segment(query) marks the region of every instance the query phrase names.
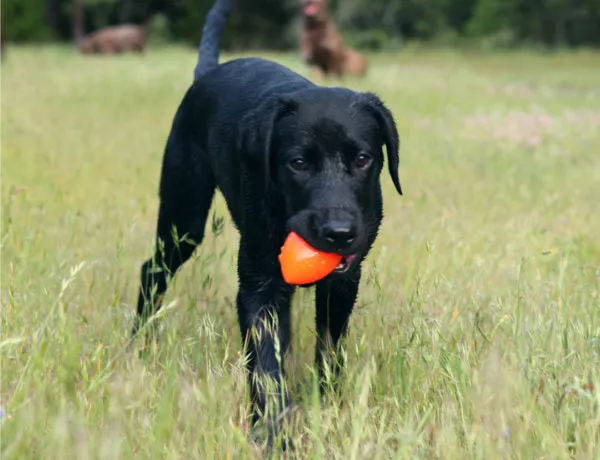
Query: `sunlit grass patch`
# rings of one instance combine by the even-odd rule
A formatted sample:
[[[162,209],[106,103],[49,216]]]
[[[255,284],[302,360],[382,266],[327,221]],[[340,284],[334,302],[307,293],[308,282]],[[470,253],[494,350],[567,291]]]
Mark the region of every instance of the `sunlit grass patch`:
[[[347,79],[348,87],[378,92],[394,111],[401,138],[401,179],[405,195],[398,198],[384,170],[385,216],[380,236],[366,263],[359,297],[345,350],[349,364],[340,399],[316,397],[313,363],[315,341],[313,291],[299,291],[293,302],[293,340],[287,367],[294,406],[290,424],[298,458],[597,458],[600,453],[600,249],[598,55],[589,53],[546,55],[519,54],[475,55],[427,51],[374,56],[367,80]],[[2,243],[1,428],[3,458],[259,458],[263,451],[250,441],[244,360],[235,309],[237,236],[220,195],[214,202],[204,244],[173,281],[167,293],[157,341],[142,359],[127,350],[141,263],[150,255],[154,236],[161,157],[175,109],[191,80],[195,51],[169,47],[146,55],[85,59],[67,48],[13,48],[2,66]],[[296,54],[270,56],[308,75]]]

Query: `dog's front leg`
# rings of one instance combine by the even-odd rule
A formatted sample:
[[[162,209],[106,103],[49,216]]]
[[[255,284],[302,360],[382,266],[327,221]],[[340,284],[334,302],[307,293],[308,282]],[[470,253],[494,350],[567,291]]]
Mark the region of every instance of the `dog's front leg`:
[[[258,271],[256,265],[249,263],[249,258],[241,252],[239,269],[240,283],[237,300],[238,318],[242,335],[247,351],[247,364],[252,411],[253,426],[262,419],[266,424],[269,444],[271,444],[279,432],[290,403],[289,394],[284,381],[284,357],[290,342],[290,301],[292,289],[277,278],[271,278]]]
[[[317,366],[321,393],[326,389],[327,373],[325,369],[329,369],[331,379],[335,390],[339,381],[340,374],[345,365],[344,358],[340,351],[341,340],[345,337],[347,331],[349,319],[357,297],[360,278],[360,268],[347,277],[323,281],[317,284],[316,293],[316,320],[317,340],[315,357]]]

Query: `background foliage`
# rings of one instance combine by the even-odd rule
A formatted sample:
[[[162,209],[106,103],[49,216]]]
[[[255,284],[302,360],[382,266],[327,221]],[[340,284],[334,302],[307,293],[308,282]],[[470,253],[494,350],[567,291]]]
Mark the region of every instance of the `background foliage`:
[[[349,42],[361,48],[373,49],[398,48],[406,40],[436,41],[447,45],[475,41],[490,47],[500,48],[523,46],[566,47],[597,46],[600,42],[600,0],[334,0],[330,0],[330,11]],[[209,9],[214,0],[80,0],[84,3],[85,31],[89,32],[106,25],[127,22],[141,23],[152,17],[153,31],[163,39],[188,42],[194,44],[198,42],[205,12]],[[289,49],[296,46],[296,31],[299,0],[240,0],[234,16],[228,25],[224,47],[231,49]],[[7,40],[36,42],[53,40],[72,41],[72,0],[2,0],[2,23],[4,36]]]

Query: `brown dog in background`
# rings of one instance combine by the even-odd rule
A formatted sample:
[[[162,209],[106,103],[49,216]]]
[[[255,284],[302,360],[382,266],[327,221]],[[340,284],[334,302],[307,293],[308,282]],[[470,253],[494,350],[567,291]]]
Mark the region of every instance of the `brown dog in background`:
[[[129,24],[124,24],[100,29],[82,38],[78,42],[79,50],[84,54],[98,53],[101,54],[112,54],[129,52],[144,53],[146,45],[147,35],[146,26],[141,26]]]
[[[326,0],[301,0],[302,8],[302,24],[300,38],[300,49],[302,58],[306,64],[320,69],[325,76],[332,74],[341,79],[346,74],[350,75],[365,76],[368,65],[366,59],[359,53],[346,45],[329,15]]]

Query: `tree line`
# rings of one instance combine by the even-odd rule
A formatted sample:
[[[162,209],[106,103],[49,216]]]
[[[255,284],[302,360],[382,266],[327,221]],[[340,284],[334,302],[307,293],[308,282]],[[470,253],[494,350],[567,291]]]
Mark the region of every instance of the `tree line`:
[[[329,0],[329,12],[348,43],[358,48],[376,50],[400,48],[405,41],[416,40],[450,45],[477,41],[496,48],[526,46],[563,47],[597,47],[600,43],[600,0]],[[80,0],[83,5],[83,31],[89,33],[102,27],[126,22],[138,24],[150,22],[150,36],[162,41],[185,42],[195,45],[199,40],[204,17],[214,0]],[[297,47],[297,31],[300,0],[239,0],[225,33],[222,46],[227,49],[264,49],[285,50]],[[2,0],[2,34],[8,42],[68,42],[74,39],[74,0]]]

